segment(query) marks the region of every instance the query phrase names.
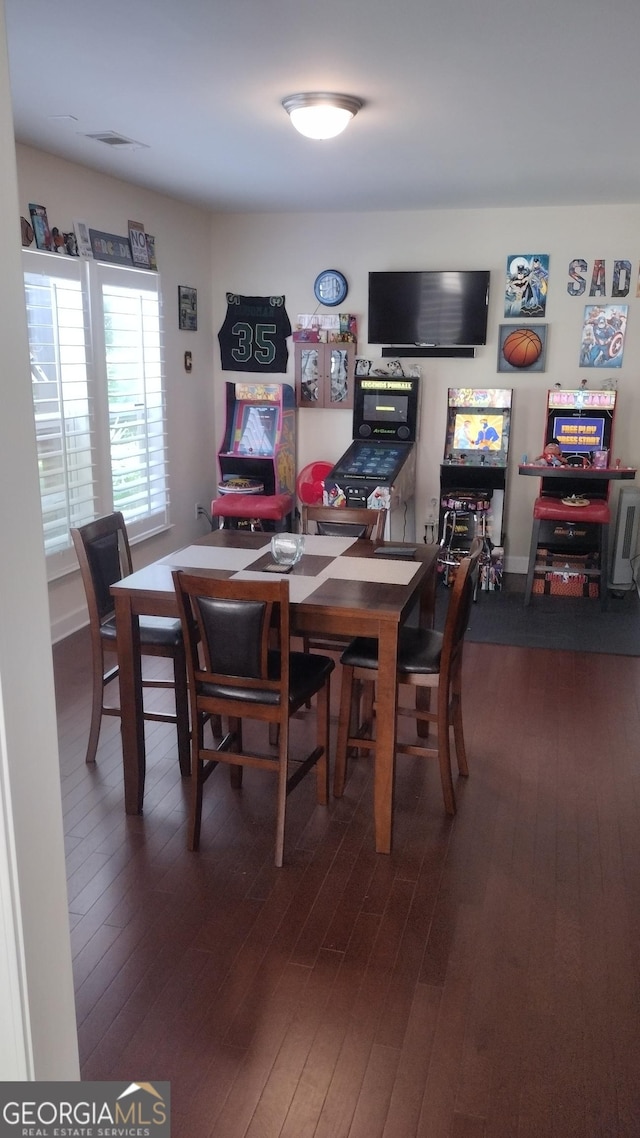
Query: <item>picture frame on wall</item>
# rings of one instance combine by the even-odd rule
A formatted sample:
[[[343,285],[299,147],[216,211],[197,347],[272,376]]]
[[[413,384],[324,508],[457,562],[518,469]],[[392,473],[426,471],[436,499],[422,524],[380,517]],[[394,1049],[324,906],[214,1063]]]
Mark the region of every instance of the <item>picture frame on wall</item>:
[[[543,324],[520,326],[516,324],[503,324],[499,326],[497,372],[512,372],[526,371],[543,372],[545,367],[548,325]]]
[[[193,331],[197,330],[197,291],[194,287],[179,285],[178,290],[179,316],[179,330],[184,330]]]

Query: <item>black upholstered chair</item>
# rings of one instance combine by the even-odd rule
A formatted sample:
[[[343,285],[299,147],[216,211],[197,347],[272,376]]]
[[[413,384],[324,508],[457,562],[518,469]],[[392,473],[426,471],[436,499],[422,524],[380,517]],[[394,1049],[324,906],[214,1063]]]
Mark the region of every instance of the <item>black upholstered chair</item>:
[[[132,572],[132,561],[125,520],[119,511],[77,528],[71,528],[71,533],[78,559],[88,607],[92,649],[93,687],[91,721],[86,757],[86,763],[95,762],[102,715],[121,716],[119,707],[105,704],[104,689],[118,677],[118,664],[106,667],[105,652],[117,654],[117,641],[113,598],[110,593],[110,586]],[[169,657],[173,661],[174,681],[143,679],[143,687],[173,687],[175,691],[175,713],[144,711],[145,719],[163,722],[174,722],[177,726],[179,763],[182,775],[190,774],[190,738],[185,653],[180,621],[176,619],[140,616],[141,655]]]
[[[330,677],[335,661],[323,656],[290,651],[289,581],[282,578],[272,582],[219,579],[178,570],[173,574],[186,649],[192,728],[192,804],[188,845],[193,851],[199,847],[203,786],[219,762],[231,765],[232,785],[240,786],[244,765],[271,771],[277,778],[275,865],[281,866],[283,861],[287,796],[307,773],[316,768],[316,801],[326,805],[328,798],[329,709]],[[315,746],[303,759],[292,760],[289,751],[289,717],[316,695],[317,726]],[[279,729],[276,755],[246,749],[243,742],[242,719],[260,720]],[[221,716],[229,730],[217,746],[205,746],[204,729],[208,717]],[[278,648],[272,648],[274,631]]]
[[[387,511],[364,508],[340,508],[303,505],[301,519],[302,533],[306,535],[315,533],[323,536],[348,537],[379,542],[383,539]],[[341,652],[349,642],[347,638],[329,635],[320,636],[309,636],[305,634],[303,638],[304,651],[324,651]]]
[[[365,508],[354,508],[350,507],[340,508],[302,505],[302,534],[315,533],[328,536],[346,536],[377,541],[383,540],[387,509],[376,510]]]
[[[476,538],[472,543],[469,555],[459,563],[449,600],[444,632],[404,626],[400,630],[396,684],[437,689],[436,710],[421,706],[398,708],[398,716],[406,715],[416,719],[418,725],[434,723],[437,731],[437,746],[428,748],[420,737],[417,744],[397,743],[397,752],[413,755],[438,757],[446,813],[455,814],[456,806],[451,767],[450,730],[453,729],[458,770],[461,775],[469,775],[463,732],[461,682],[463,641],[469,620],[483,540]],[[347,758],[350,748],[375,751],[375,740],[372,736],[373,722],[354,723],[353,685],[355,680],[366,681],[377,680],[378,640],[360,637],[353,640],[341,656],[343,672],[334,780],[334,793],[337,798],[343,794],[347,775]]]

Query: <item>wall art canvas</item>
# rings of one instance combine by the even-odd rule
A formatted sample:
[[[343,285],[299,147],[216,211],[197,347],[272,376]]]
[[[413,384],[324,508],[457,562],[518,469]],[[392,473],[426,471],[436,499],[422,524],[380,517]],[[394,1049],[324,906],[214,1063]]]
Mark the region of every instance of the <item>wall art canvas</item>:
[[[608,368],[618,368],[622,366],[628,311],[628,305],[585,305],[579,360],[579,367]]]
[[[549,254],[518,254],[507,257],[504,316],[508,318],[540,318],[545,317],[549,270]]]
[[[197,291],[194,287],[178,285],[179,303],[179,329],[184,330],[197,331]]]
[[[499,326],[499,339],[497,368],[498,372],[507,372],[528,371],[541,372],[545,371],[545,364],[547,340],[547,323],[521,327],[515,324],[504,324]]]

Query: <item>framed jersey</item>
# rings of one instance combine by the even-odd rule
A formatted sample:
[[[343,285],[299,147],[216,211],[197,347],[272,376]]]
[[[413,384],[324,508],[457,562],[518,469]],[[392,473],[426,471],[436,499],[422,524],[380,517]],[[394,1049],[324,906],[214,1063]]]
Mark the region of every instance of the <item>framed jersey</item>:
[[[292,330],[285,306],[285,296],[248,296],[227,292],[227,314],[218,335],[221,355],[221,365],[223,370],[260,373],[286,373],[288,357],[287,339]]]

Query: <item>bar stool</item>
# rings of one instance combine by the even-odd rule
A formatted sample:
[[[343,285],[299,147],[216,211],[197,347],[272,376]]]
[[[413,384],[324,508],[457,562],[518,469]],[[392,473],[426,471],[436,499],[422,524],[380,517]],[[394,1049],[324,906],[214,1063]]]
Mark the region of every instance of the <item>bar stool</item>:
[[[289,529],[292,529],[293,511],[293,495],[284,493],[271,495],[257,494],[242,494],[235,493],[222,495],[211,502],[212,518],[218,518],[218,528],[229,528],[233,520],[248,522],[251,532],[264,530],[264,522],[272,522],[276,531],[284,529],[287,518]]]
[[[543,521],[591,524],[598,526],[598,537],[600,606],[603,611],[607,608],[610,509],[607,500],[590,501],[586,506],[569,506],[559,498],[548,496],[540,496],[535,500],[533,512],[533,521],[527,577],[525,591],[524,606],[529,605],[531,599],[538,548],[540,541],[540,529]]]
[[[438,564],[443,573],[443,583],[448,586],[451,575],[462,559],[468,556],[470,544],[478,536],[482,541],[480,578],[482,575],[482,566],[491,563],[491,547],[487,532],[487,517],[491,504],[491,495],[489,491],[454,489],[441,499],[441,508],[444,510]],[[462,539],[465,544],[458,544]]]

